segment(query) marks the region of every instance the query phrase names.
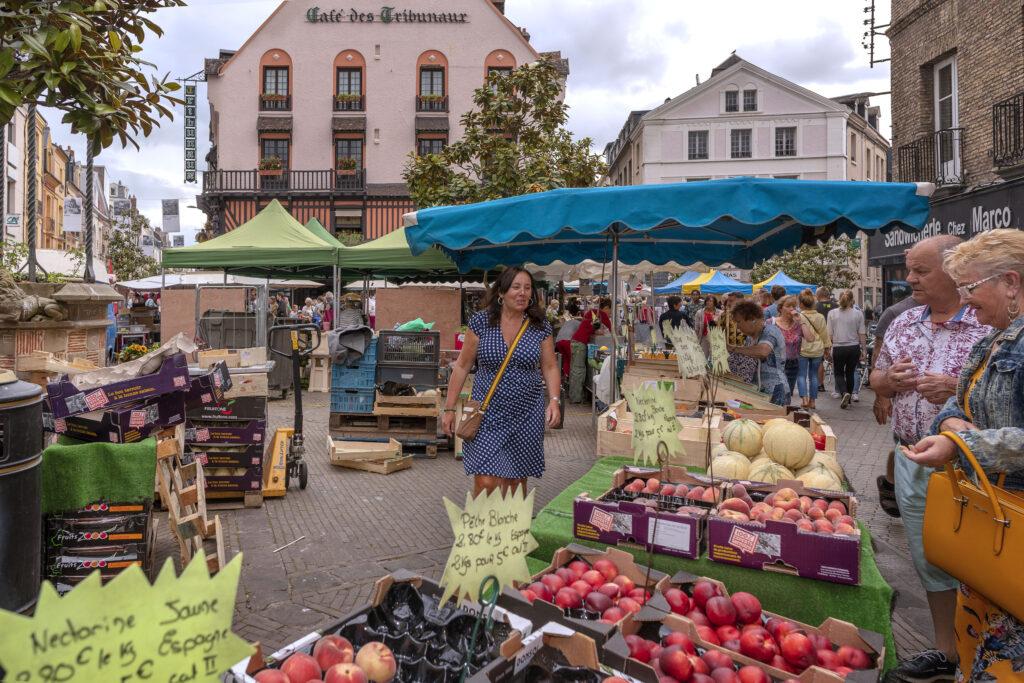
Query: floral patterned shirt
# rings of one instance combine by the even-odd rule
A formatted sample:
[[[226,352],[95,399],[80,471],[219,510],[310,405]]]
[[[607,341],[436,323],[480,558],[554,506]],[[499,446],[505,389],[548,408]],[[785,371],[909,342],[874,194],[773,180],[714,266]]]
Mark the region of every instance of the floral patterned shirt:
[[[909,309],[898,316],[886,331],[882,348],[875,366],[879,370],[886,370],[904,357],[909,357],[916,366],[919,374],[931,372],[957,378],[974,345],[990,333],[991,328],[978,322],[972,307],[963,307],[953,318],[937,326],[931,323],[930,307],[918,306]],[[894,432],[903,443],[915,443],[931,432],[932,423],[943,406],[931,403],[915,390],[897,393],[892,400],[892,416]]]

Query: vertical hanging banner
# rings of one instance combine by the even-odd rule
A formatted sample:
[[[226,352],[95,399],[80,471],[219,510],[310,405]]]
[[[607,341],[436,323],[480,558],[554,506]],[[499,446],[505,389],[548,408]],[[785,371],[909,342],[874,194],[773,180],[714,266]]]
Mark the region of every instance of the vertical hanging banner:
[[[175,199],[166,199],[162,201],[162,230],[166,233],[180,232],[179,200]]]
[[[82,200],[76,197],[65,197],[63,204],[63,232],[73,232],[77,233],[82,231]]]
[[[113,217],[121,219],[126,219],[130,217],[131,213],[131,200],[126,199],[114,198],[111,203]]]
[[[197,107],[196,91],[198,86],[188,82],[184,87],[184,105],[185,109],[184,122],[184,165],[185,183],[197,183],[197,133],[197,119],[196,115]]]

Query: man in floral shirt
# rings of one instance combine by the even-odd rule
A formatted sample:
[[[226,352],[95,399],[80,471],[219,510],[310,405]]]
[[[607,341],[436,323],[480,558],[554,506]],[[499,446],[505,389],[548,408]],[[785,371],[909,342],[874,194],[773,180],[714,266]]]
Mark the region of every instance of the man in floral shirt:
[[[973,309],[961,305],[955,284],[942,268],[943,253],[961,241],[958,237],[943,235],[923,240],[907,252],[908,282],[918,305],[900,314],[888,328],[871,377],[871,386],[877,394],[892,400],[892,420],[895,439],[901,445],[912,445],[930,433],[932,424],[947,399],[955,394],[959,374],[974,344],[986,336],[991,328],[977,322]],[[897,449],[895,456],[895,491],[915,568],[927,593],[935,634],[935,649],[919,653],[901,662],[891,677],[897,681],[929,681],[955,675],[956,647],[954,628],[957,580],[926,562],[923,545],[923,518],[929,477],[932,469],[915,464]]]

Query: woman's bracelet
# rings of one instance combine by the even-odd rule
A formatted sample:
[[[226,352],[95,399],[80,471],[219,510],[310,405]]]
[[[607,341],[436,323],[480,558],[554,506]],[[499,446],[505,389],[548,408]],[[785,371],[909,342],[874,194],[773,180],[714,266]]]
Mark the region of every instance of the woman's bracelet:
[[[444,409],[443,407],[443,412],[448,413],[453,413],[457,412],[455,408],[453,408],[445,407]]]

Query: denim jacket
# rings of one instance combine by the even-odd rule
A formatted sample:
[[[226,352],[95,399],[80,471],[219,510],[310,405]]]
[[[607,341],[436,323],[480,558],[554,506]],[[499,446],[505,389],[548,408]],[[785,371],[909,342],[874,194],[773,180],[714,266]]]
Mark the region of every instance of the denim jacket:
[[[933,423],[932,432],[938,434],[941,421],[953,417],[971,421],[979,430],[959,433],[991,480],[999,473],[1006,473],[1005,487],[1009,489],[1024,489],[1024,315],[1015,320],[1004,330],[995,330],[974,346],[959,376],[956,395],[949,399]],[[973,419],[969,419],[963,409],[965,395],[973,374],[983,362],[993,342],[998,339],[1000,344],[971,393],[970,404]],[[959,464],[969,473],[973,469],[962,455]]]

